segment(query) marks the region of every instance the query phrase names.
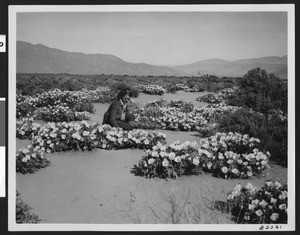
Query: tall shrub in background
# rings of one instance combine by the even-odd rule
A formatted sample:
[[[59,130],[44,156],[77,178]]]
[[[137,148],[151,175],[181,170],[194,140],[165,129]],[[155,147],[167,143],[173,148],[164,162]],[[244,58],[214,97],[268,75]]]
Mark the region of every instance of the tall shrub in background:
[[[218,119],[219,127],[219,131],[226,132],[230,131],[242,133],[246,133],[252,136],[259,138],[263,147],[271,153],[271,159],[281,164],[287,165],[287,119],[285,118],[287,113],[287,84],[283,81],[271,74],[269,74],[264,70],[257,68],[247,72],[247,73],[238,83],[239,88],[227,102],[227,104],[244,107],[245,108],[233,113],[224,115],[223,115]]]
[[[241,106],[246,108],[250,108],[256,111],[261,112],[265,114],[269,114],[273,109],[279,109],[286,113],[287,113],[287,84],[283,81],[276,77],[272,74],[268,74],[266,71],[259,68],[257,68],[247,72],[247,73],[238,83],[239,89],[232,98],[233,99],[228,100],[228,104],[236,106]]]

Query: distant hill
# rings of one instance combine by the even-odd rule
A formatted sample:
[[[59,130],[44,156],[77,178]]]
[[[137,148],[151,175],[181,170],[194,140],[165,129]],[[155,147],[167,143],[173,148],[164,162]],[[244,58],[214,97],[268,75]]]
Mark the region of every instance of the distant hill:
[[[266,70],[268,73],[272,73],[280,78],[285,79],[287,78],[287,56],[279,57],[273,56],[269,56],[271,57],[266,57],[247,59],[238,60],[234,61],[230,61],[218,59],[213,59],[200,61],[195,63],[185,65],[173,66],[171,67],[193,75],[202,75],[209,74],[219,76],[228,76],[239,77],[244,75],[250,70],[259,67]]]
[[[57,74],[61,73],[78,74],[90,75],[101,74],[127,75],[148,76],[150,75],[155,76],[186,76],[187,73],[171,68],[163,66],[156,66],[143,63],[133,63],[127,62],[113,55],[103,54],[88,54],[63,51],[58,49],[50,48],[41,44],[34,45],[23,41],[17,41],[17,73],[48,73]]]
[[[186,65],[172,66],[157,66],[144,63],[135,63],[127,62],[113,55],[105,54],[87,54],[75,52],[69,52],[57,49],[51,48],[41,44],[34,45],[23,41],[17,41],[17,73],[49,73],[56,74],[63,73],[88,75],[103,74],[125,75],[148,76],[196,76],[209,74],[218,76],[239,77],[243,76],[251,69],[259,67],[266,70],[269,73],[273,73],[277,76],[283,79],[287,79],[287,56],[279,57],[274,56],[230,61],[219,59],[215,59],[205,60]]]

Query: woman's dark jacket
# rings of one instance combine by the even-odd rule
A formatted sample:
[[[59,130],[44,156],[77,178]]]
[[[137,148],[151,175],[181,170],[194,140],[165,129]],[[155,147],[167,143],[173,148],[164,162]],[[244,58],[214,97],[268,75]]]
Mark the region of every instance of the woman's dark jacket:
[[[123,112],[128,113],[127,104],[125,109],[120,100],[114,100],[110,105],[107,111],[104,115],[103,122],[103,124],[108,124],[114,127],[118,127],[118,125],[117,121],[120,121],[121,115],[123,109]]]

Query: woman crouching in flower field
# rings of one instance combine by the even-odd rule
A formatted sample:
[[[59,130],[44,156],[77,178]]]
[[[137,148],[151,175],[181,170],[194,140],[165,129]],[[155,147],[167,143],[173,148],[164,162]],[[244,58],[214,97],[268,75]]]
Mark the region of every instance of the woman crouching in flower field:
[[[117,94],[117,99],[112,102],[107,111],[104,115],[103,122],[103,124],[108,124],[113,127],[120,127],[124,129],[125,130],[131,130],[133,129],[133,125],[134,117],[128,110],[128,102],[131,101],[129,96],[130,92],[127,90],[122,90]]]

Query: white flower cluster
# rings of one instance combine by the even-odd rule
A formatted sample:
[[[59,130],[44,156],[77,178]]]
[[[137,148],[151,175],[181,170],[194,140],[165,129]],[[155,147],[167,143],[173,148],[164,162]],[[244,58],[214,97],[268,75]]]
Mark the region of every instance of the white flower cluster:
[[[211,121],[213,121],[217,116],[222,115],[227,112],[229,112],[231,113],[236,111],[242,108],[237,106],[232,106],[221,103],[219,104],[210,104],[200,108],[198,110],[203,116],[206,120]]]
[[[235,188],[229,195],[227,199],[227,204],[231,207],[231,211],[236,218],[238,223],[287,223],[287,204],[288,194],[286,185],[282,185],[277,181],[266,181],[265,186],[260,189],[256,187],[249,183],[243,187],[238,183]]]
[[[148,149],[160,142],[165,142],[166,135],[162,133],[154,131],[151,134],[144,130],[125,131],[120,128],[115,128],[108,125],[100,125],[96,123],[90,124],[85,121],[78,123],[71,123],[63,122],[53,123],[48,123],[43,126],[39,126],[33,136],[28,150],[36,154],[40,152],[46,152],[48,153],[60,151],[79,150],[91,150],[95,148],[110,149],[139,148],[144,149]],[[20,163],[30,159],[25,158],[24,161],[22,157],[27,157],[23,155],[19,155]],[[36,126],[33,123],[32,126]]]
[[[162,86],[153,84],[141,85],[143,84],[137,84],[139,85],[134,85],[134,87],[138,88],[140,92],[153,95],[163,95],[166,91]]]
[[[39,108],[37,108],[34,112],[34,118],[39,120],[52,121],[62,122],[63,121],[75,121],[88,120],[90,119],[89,115],[90,113],[85,111],[81,112],[76,111],[68,106],[64,103],[56,105],[50,105]]]
[[[40,124],[36,123],[35,123],[33,118],[22,118],[22,119],[17,121],[16,124],[16,134],[18,138],[22,139],[26,139],[30,138],[32,133],[37,132],[41,126]]]
[[[203,116],[202,112],[189,103],[181,101],[176,101],[172,100],[169,104],[163,100],[161,101],[156,101],[149,103],[139,110],[136,116],[136,121],[144,123],[152,123],[156,125],[158,129],[162,129],[178,131],[197,131],[201,129],[201,127],[205,125],[207,121]],[[183,109],[186,108],[186,110]]]
[[[159,143],[150,149],[146,150],[146,155],[135,167],[137,174],[143,175],[150,178],[154,177],[169,178],[175,178],[181,175],[195,174],[201,170],[199,156],[196,154],[198,146],[196,142],[187,141],[183,143],[177,141],[167,146]]]
[[[63,151],[75,149],[90,150],[94,148],[114,149],[129,148],[143,148],[147,146],[150,147],[156,144],[158,140],[165,140],[165,135],[158,132],[149,133],[144,130],[125,131],[120,128],[115,128],[108,125],[100,125],[95,123],[91,124],[85,121],[78,123],[48,123],[39,129],[38,133],[34,136],[32,144],[33,147],[49,152]]]
[[[197,90],[197,87],[193,88],[191,88],[184,84],[175,84],[176,90],[182,90],[186,92],[197,92],[201,90],[201,91],[204,89],[200,89],[198,88]]]
[[[254,175],[259,175],[265,169],[269,168],[268,161],[270,154],[269,152],[265,153],[261,152],[257,147],[257,144],[261,142],[259,139],[251,137],[251,139],[248,134],[243,135],[236,133],[228,132],[230,133],[222,133],[218,132],[217,134],[208,138],[200,139],[199,144],[200,145],[199,154],[203,156],[203,169],[216,175],[226,178],[248,178]],[[202,151],[206,151],[205,155]]]

